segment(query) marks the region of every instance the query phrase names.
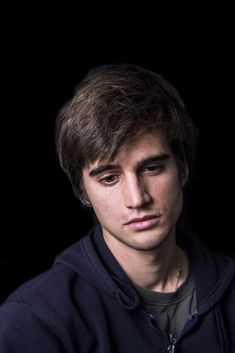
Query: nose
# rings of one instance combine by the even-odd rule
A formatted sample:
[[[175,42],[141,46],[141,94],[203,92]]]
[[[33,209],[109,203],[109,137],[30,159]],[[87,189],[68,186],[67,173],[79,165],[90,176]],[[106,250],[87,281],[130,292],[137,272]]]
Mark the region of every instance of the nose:
[[[123,188],[122,192],[124,203],[127,208],[141,208],[151,203],[152,199],[150,194],[148,191],[147,187],[143,181],[137,177],[129,177],[123,184]]]

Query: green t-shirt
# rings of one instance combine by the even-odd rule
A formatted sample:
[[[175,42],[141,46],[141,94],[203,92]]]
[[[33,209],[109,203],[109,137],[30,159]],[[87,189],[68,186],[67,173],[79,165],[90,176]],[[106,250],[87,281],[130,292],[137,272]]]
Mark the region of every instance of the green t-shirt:
[[[177,338],[182,330],[187,320],[189,314],[193,313],[196,308],[196,297],[194,279],[192,273],[189,274],[186,280],[175,292],[165,293],[157,292],[153,291],[137,286],[136,285],[136,289],[140,296],[142,304],[149,313],[154,316],[157,323],[158,327],[168,338],[171,337]]]

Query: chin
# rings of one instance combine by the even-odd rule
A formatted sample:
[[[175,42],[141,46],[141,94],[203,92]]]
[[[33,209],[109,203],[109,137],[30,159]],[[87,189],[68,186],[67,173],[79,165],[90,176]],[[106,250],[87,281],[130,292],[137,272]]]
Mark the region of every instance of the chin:
[[[151,230],[153,231],[145,232],[138,232],[140,233],[131,240],[133,241],[128,242],[128,245],[136,250],[145,251],[153,250],[158,248],[167,241],[172,234],[173,234],[171,230],[163,232],[158,232]]]

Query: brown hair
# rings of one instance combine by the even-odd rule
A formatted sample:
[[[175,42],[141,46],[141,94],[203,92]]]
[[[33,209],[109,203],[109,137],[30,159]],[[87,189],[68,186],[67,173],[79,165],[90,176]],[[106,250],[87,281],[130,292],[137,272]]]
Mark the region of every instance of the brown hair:
[[[160,129],[166,136],[179,165],[186,171],[191,170],[194,158],[197,130],[188,114],[184,103],[175,88],[170,85],[163,77],[158,74],[135,65],[129,64],[114,64],[102,66],[92,69],[77,87],[73,96],[60,111],[57,118],[56,138],[58,155],[62,167],[70,179],[76,196],[83,201],[82,188],[82,168],[91,162],[104,159],[113,160],[121,148],[125,143],[130,143],[139,136],[144,133]]]

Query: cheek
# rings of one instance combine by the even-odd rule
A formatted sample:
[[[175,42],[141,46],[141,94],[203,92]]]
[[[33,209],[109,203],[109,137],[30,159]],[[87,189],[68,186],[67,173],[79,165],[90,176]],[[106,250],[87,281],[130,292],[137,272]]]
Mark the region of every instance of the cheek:
[[[169,178],[159,183],[159,184],[155,189],[155,198],[159,205],[161,209],[166,209],[172,206],[176,207],[178,205],[177,204],[181,207],[183,197],[182,187],[178,179],[179,178],[177,178],[173,180]]]
[[[113,216],[118,213],[118,210],[120,210],[120,201],[117,196],[111,195],[110,194],[108,190],[102,190],[101,192],[97,191],[92,192],[92,196],[90,197],[90,201],[95,212],[97,216],[112,218],[112,216]]]

